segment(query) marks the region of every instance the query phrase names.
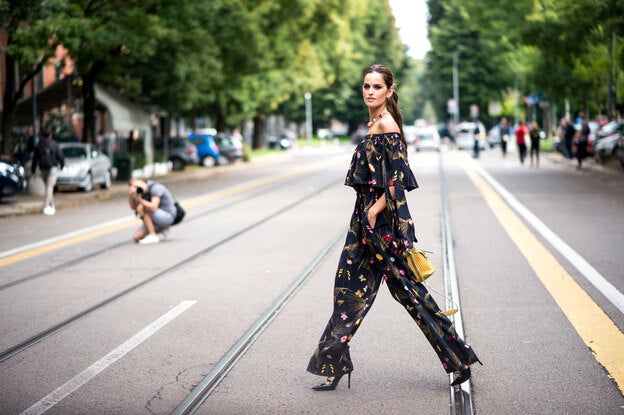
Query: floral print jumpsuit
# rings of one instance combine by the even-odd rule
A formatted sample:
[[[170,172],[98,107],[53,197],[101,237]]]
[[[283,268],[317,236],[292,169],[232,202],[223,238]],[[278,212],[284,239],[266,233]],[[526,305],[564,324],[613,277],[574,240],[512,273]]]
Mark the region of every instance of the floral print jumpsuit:
[[[432,345],[447,373],[464,369],[479,360],[472,348],[459,338],[451,321],[442,312],[425,287],[415,281],[403,256],[405,250],[411,248],[416,239],[414,235],[414,226],[407,206],[405,192],[419,187],[408,163],[407,151],[399,133],[370,134],[355,149],[345,183],[355,189],[357,197],[348,232],[336,274],[333,299],[334,305],[332,314],[306,369],[311,373],[329,377],[348,373],[354,370],[348,345],[372,305],[381,284],[385,280],[394,299],[403,305]],[[385,193],[387,207],[377,217],[375,227],[371,228],[367,219],[368,209]],[[393,185],[395,190],[395,199],[391,197],[389,189]]]

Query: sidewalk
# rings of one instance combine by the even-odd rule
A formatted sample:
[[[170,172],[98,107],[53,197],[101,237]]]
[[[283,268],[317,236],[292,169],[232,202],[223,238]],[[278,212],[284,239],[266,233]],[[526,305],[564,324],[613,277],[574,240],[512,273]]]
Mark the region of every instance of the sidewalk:
[[[602,164],[597,163],[592,157],[587,157],[582,164],[582,170],[579,172],[588,171],[596,172],[612,176],[616,176],[624,177],[624,170],[617,159],[611,159]],[[542,152],[539,157],[544,157],[553,162],[559,164],[564,165],[575,170],[578,164],[576,158],[570,159],[565,159],[561,153],[553,152]]]
[[[128,186],[125,180],[121,181],[117,180],[112,183],[111,188],[103,189],[96,187],[92,192],[72,191],[57,191],[54,195],[55,206],[57,210],[101,201],[126,195]],[[33,194],[28,192],[3,199],[0,203],[0,219],[22,215],[33,214],[41,214],[43,206],[43,195]],[[174,172],[172,171],[163,176],[154,177],[153,179],[167,185],[181,181],[196,180],[204,179],[215,174],[218,169],[228,168],[225,166],[221,166],[214,168],[206,168],[198,166],[188,167],[184,171]],[[243,165],[243,163],[238,163],[232,166]]]

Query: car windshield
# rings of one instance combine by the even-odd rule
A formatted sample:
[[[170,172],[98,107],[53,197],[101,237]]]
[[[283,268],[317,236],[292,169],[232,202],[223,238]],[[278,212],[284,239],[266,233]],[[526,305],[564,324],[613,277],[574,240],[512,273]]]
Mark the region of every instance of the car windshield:
[[[87,158],[87,155],[86,148],[82,147],[63,147],[62,151],[65,157],[70,158]]]
[[[223,136],[221,137],[217,137],[216,140],[220,145],[233,145],[233,144],[232,140],[228,137],[223,137]]]

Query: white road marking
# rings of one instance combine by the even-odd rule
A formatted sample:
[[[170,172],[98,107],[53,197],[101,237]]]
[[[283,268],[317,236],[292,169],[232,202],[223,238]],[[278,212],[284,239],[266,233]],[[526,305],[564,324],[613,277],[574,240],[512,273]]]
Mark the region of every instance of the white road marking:
[[[81,387],[97,375],[150,337],[159,330],[196,303],[196,301],[183,301],[177,306],[146,327],[134,336],[122,344],[79,374],[21,413],[23,415],[37,415],[42,414],[53,407],[63,399]]]
[[[624,313],[624,295],[614,286],[603,277],[599,272],[571,247],[560,238],[555,233],[527,208],[523,205],[508,191],[504,187],[485,171],[483,167],[475,161],[467,156],[462,156],[496,191],[507,203],[514,210],[522,217],[563,256],[598,290],[614,305],[618,308],[620,312]]]

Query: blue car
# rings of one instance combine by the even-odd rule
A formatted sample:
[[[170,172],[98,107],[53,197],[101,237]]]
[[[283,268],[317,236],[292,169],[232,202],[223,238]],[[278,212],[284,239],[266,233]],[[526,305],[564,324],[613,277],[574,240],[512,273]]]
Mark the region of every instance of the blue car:
[[[219,149],[215,141],[215,134],[208,133],[200,131],[196,133],[190,132],[189,138],[195,146],[197,150],[199,160],[199,164],[209,167],[219,163],[221,157]]]

